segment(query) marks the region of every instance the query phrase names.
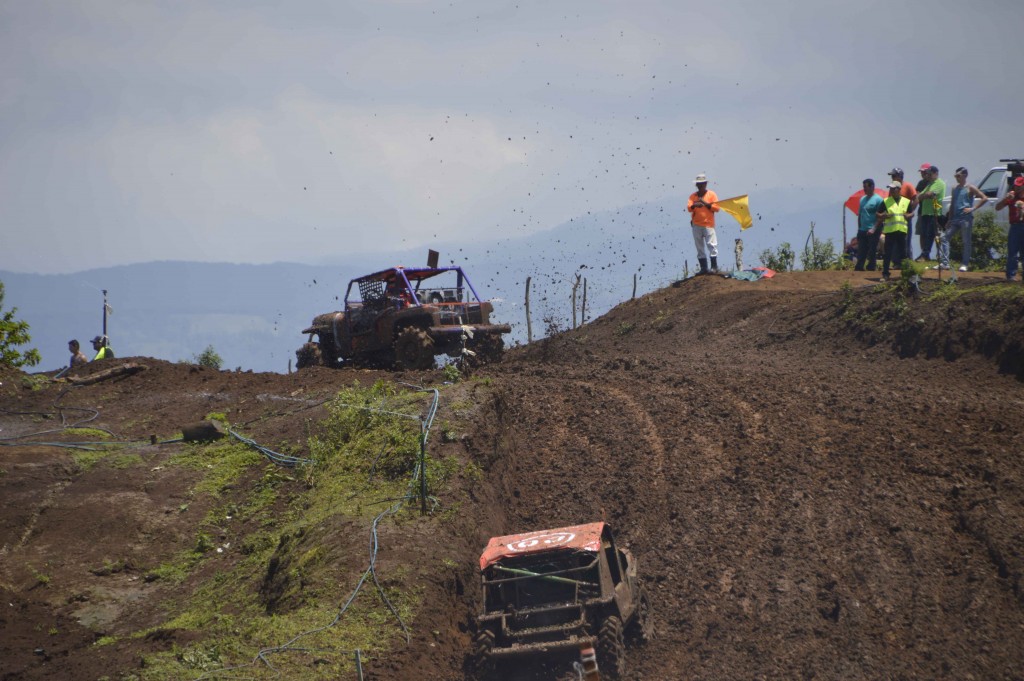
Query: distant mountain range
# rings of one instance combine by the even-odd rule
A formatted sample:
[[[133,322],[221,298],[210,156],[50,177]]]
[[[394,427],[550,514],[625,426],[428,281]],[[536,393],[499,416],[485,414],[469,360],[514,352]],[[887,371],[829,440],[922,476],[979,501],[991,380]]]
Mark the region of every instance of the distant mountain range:
[[[43,357],[39,370],[57,369],[68,364],[67,341],[76,337],[89,355],[89,340],[102,331],[102,290],[107,290],[111,309],[107,325],[112,347],[119,356],[149,356],[173,361],[190,360],[210,345],[223,359],[225,369],[285,372],[305,338],[299,333],[316,314],[339,309],[348,279],[393,265],[425,265],[427,251],[423,250],[337,256],[317,265],[282,263],[258,265],[188,262],[151,262],[56,275],[42,275],[0,271],[6,290],[4,311],[17,306],[17,318],[29,322],[33,343]],[[510,343],[527,341],[523,303],[526,277],[531,277],[532,326],[535,340],[551,328],[567,328],[571,323],[570,289],[577,273],[587,279],[587,318],[591,320],[632,295],[634,274],[638,296],[682,278],[686,260],[692,273],[696,254],[680,198],[581,216],[540,234],[467,243],[437,243],[442,263],[462,264],[480,295],[495,299],[496,319],[513,325]],[[787,206],[805,206],[797,194],[775,195],[751,198],[752,212],[762,217],[744,234],[746,266],[756,265],[758,252],[787,240],[798,250],[802,248],[810,220],[819,220],[818,237],[832,237],[839,246],[839,206],[787,210]],[[719,233],[720,263],[733,265],[733,239],[741,233],[737,225],[723,213]],[[827,232],[819,226],[831,222]]]

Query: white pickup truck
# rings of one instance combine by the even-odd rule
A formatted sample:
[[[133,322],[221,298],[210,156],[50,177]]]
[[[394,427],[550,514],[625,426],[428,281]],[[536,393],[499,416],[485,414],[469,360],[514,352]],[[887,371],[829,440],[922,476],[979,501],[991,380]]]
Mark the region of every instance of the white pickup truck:
[[[980,213],[994,211],[995,205],[1005,196],[1014,175],[1024,174],[1024,160],[1018,159],[1001,159],[1002,166],[993,167],[976,186],[990,199],[982,208]],[[1005,209],[1000,211],[995,211],[995,222],[1005,229],[1009,228],[1009,212]],[[951,201],[951,194],[943,199],[943,213],[948,214]],[[975,199],[975,205],[981,200]],[[953,185],[946,185],[951,189]]]

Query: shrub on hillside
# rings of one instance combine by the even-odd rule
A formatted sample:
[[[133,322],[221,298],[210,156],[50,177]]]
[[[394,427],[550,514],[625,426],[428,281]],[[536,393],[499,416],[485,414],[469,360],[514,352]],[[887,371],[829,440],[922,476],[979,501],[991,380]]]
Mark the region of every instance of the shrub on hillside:
[[[223,361],[221,357],[215,350],[212,345],[208,345],[201,353],[193,356],[193,363],[197,364],[201,366],[218,370],[222,367]]]
[[[974,221],[972,232],[972,251],[969,265],[972,270],[989,271],[1005,269],[1008,248],[1006,230],[996,223],[994,213],[988,212],[978,214]],[[957,232],[950,241],[950,258],[951,264],[961,262],[963,250],[963,239],[962,232]]]
[[[783,242],[774,252],[767,248],[759,254],[759,259],[762,265],[778,272],[787,272],[793,270],[795,259],[795,254],[791,246],[788,242]]]
[[[29,327],[27,322],[16,320],[17,307],[3,313],[4,285],[0,281],[0,364],[11,367],[19,368],[25,366],[36,366],[41,360],[38,350],[34,348],[22,351],[17,348],[30,342]]]

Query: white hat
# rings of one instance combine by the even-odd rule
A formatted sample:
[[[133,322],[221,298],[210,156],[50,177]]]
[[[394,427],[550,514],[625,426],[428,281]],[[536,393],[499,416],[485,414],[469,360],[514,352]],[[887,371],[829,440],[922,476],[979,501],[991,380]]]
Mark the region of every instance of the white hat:
[[[701,173],[696,176],[695,183],[699,184],[700,183],[705,183],[707,182],[707,178],[705,174]]]

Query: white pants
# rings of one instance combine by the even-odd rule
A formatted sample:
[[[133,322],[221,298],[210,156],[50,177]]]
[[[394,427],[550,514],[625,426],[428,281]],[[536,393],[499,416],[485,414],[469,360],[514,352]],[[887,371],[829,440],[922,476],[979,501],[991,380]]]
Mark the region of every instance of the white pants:
[[[698,259],[706,259],[708,256],[717,258],[718,254],[716,230],[712,228],[691,225],[694,240],[698,254]]]

